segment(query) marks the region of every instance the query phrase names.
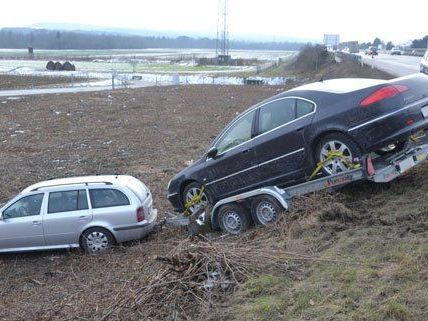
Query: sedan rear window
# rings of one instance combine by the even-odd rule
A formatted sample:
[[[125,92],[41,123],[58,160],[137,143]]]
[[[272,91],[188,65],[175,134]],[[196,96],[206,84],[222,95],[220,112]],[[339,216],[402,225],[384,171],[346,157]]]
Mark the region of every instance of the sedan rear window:
[[[120,191],[115,189],[93,189],[89,191],[92,207],[93,208],[103,208],[108,207],[121,206],[130,205],[130,201],[126,195]]]
[[[283,125],[295,119],[295,99],[289,98],[291,99],[282,99],[278,100],[268,103],[260,108],[259,125],[259,132],[263,133]]]
[[[305,100],[297,99],[297,108],[296,112],[297,114],[297,118],[299,118],[313,112],[315,107],[313,103],[310,102]]]

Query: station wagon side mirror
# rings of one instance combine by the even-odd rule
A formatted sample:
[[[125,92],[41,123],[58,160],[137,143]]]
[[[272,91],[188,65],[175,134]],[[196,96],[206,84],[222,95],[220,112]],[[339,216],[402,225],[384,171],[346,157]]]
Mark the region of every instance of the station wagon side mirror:
[[[215,147],[212,148],[208,151],[207,156],[209,158],[214,158],[216,157],[218,153],[218,149]]]

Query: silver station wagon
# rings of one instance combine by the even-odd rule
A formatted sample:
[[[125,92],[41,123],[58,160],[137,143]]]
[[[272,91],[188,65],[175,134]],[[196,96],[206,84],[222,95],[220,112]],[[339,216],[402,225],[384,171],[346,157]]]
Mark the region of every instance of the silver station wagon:
[[[153,206],[153,199],[150,191],[141,181],[131,176],[119,175],[105,175],[57,179],[41,182],[28,187],[13,199],[0,207],[0,252],[11,252],[71,248],[76,248],[80,247],[89,253],[96,254],[104,251],[116,243],[139,239],[147,235],[153,229],[157,216],[157,211]]]

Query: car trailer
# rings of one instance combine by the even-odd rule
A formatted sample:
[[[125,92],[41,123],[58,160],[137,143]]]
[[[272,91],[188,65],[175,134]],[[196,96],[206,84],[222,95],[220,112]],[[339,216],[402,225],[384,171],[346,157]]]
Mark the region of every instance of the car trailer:
[[[201,209],[190,216],[169,213],[166,222],[170,226],[188,226],[192,221],[191,216],[195,215],[194,220],[200,225],[204,225],[209,216],[212,229],[220,229],[227,234],[240,234],[250,227],[251,220],[258,225],[267,225],[276,221],[281,213],[289,208],[293,198],[318,191],[342,187],[353,182],[365,180],[377,183],[384,183],[389,182],[402,175],[412,168],[426,161],[428,157],[428,137],[424,135],[409,141],[407,148],[397,153],[389,153],[383,156],[373,156],[369,155],[362,157],[354,169],[336,174],[319,178],[285,188],[274,186],[265,187],[223,199],[216,203],[210,211]]]

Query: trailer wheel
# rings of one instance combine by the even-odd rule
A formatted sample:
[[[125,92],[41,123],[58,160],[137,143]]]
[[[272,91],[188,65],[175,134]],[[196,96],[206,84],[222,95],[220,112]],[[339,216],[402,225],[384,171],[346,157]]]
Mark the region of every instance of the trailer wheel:
[[[219,225],[221,229],[224,233],[236,235],[240,234],[244,232],[249,229],[250,223],[250,217],[248,212],[245,208],[240,205],[236,203],[228,204],[221,206],[218,213],[218,219]]]
[[[269,196],[265,195],[260,196],[256,197],[252,200],[251,205],[251,212],[253,219],[257,225],[260,225],[264,226],[276,222],[280,216],[283,210],[282,206],[279,203],[274,197]]]

